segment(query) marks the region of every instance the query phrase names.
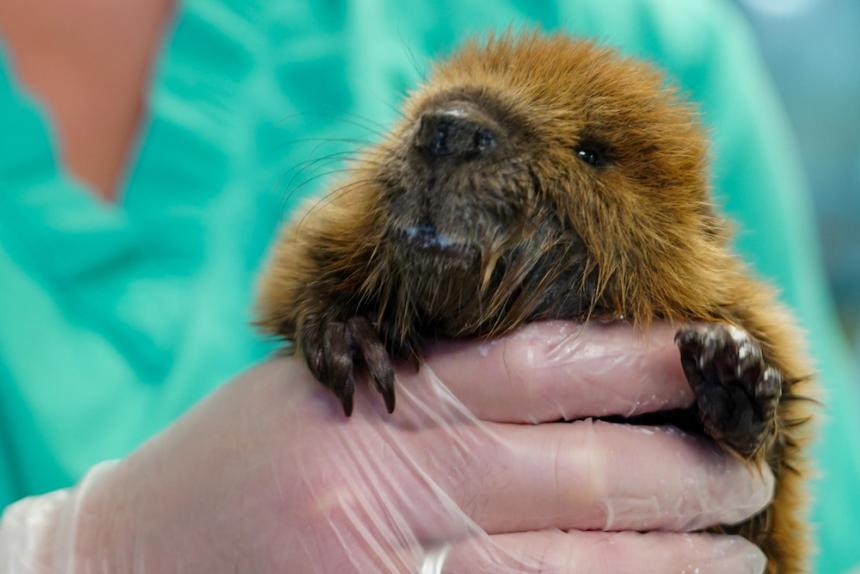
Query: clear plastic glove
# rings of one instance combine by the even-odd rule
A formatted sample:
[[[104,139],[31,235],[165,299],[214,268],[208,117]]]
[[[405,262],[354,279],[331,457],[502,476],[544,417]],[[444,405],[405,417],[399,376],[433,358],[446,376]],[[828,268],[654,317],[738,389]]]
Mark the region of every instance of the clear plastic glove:
[[[632,414],[691,404],[669,327],[659,326],[643,337],[626,326],[579,326],[559,322],[534,325],[490,343],[445,343],[430,350],[427,364],[415,375],[406,368],[399,373],[397,410],[387,416],[380,396],[361,383],[352,419],[343,418],[339,403],[314,380],[300,359],[273,359],[223,387],[124,461],[97,466],[75,489],[20,501],[7,511],[0,526],[0,572],[219,573],[504,573],[508,572],[637,573],[762,573],[765,558],[754,546],[737,537],[686,533],[718,523],[740,521],[763,507],[770,499],[774,482],[768,468],[752,469],[726,456],[705,441],[672,429],[633,427],[585,419],[609,414]],[[552,422],[560,419],[584,419],[573,423]]]

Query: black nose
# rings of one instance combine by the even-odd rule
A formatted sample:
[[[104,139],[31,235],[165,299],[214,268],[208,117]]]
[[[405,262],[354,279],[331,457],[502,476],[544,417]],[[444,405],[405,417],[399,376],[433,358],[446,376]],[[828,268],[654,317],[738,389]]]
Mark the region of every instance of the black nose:
[[[497,133],[489,120],[465,106],[455,106],[443,109],[427,111],[422,114],[415,138],[415,145],[424,154],[430,157],[456,156],[466,159],[488,154],[497,144]]]

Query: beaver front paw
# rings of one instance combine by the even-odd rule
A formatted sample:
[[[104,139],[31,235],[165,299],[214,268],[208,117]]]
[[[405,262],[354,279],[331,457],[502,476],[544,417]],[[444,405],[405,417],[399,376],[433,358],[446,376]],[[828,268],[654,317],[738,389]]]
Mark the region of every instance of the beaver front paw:
[[[304,322],[301,335],[301,348],[310,370],[318,380],[333,391],[341,401],[345,415],[350,416],[353,409],[353,400],[355,389],[355,368],[357,364],[365,366],[376,388],[382,395],[389,413],[393,412],[395,407],[394,372],[389,355],[377,332],[365,317],[354,317],[346,321],[334,321],[313,317]]]
[[[744,330],[728,324],[698,324],[681,328],[674,337],[680,350],[682,365],[688,381],[696,397],[699,416],[706,432],[719,443],[747,459],[757,459],[770,446],[776,433],[777,411],[782,392],[782,376],[777,370],[767,364],[758,343]]]

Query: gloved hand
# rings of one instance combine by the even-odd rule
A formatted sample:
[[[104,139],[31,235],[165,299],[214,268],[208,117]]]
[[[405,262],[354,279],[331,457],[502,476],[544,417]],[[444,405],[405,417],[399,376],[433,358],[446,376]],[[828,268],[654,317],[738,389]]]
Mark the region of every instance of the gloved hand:
[[[580,326],[557,322],[530,326],[493,342],[447,343],[430,348],[427,362],[417,374],[404,367],[399,373],[397,411],[388,416],[377,393],[360,383],[352,419],[344,418],[338,402],[310,376],[301,359],[272,359],[226,385],[124,460],[97,466],[75,489],[20,501],[6,512],[0,530],[0,572],[208,573],[458,573],[555,572],[637,574],[677,572],[726,573],[763,572],[764,558],[757,548],[737,537],[686,533],[718,523],[740,521],[765,506],[774,483],[769,469],[752,469],[727,456],[706,441],[670,428],[643,428],[590,420],[568,423],[551,421],[614,414],[626,415],[691,404],[669,327],[657,326],[644,336],[625,326]],[[601,531],[664,531],[645,534]]]

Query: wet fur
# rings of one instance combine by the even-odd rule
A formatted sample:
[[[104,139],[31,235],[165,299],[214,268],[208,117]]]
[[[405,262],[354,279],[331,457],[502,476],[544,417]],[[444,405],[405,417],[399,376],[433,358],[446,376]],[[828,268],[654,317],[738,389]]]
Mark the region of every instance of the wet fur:
[[[348,178],[287,228],[277,243],[260,291],[260,323],[266,331],[295,342],[318,373],[326,344],[339,344],[325,325],[338,325],[343,335],[353,317],[365,318],[391,357],[420,356],[421,339],[437,336],[464,337],[500,335],[530,321],[553,318],[621,317],[644,329],[652,321],[724,323],[741,327],[760,345],[764,360],[782,374],[782,399],[759,447],[743,456],[768,461],[778,478],[773,504],[746,524],[724,529],[740,533],[761,546],[769,557],[769,572],[806,573],[810,547],[803,482],[809,471],[806,455],[811,407],[805,399],[814,395],[810,363],[802,347],[801,336],[770,286],[755,279],[746,265],[731,252],[729,225],[713,205],[708,187],[706,138],[697,116],[652,67],[593,44],[564,37],[531,34],[470,43],[435,69],[428,83],[407,100],[403,118],[383,142],[360,155]],[[410,157],[410,142],[421,111],[453,98],[474,102],[504,121],[509,138],[505,161],[490,160],[451,174],[425,173]],[[455,257],[419,255],[394,246],[396,230],[414,221],[419,209],[427,213],[467,246]],[[598,169],[583,163],[574,152],[584,144],[605,150],[610,163]]]

